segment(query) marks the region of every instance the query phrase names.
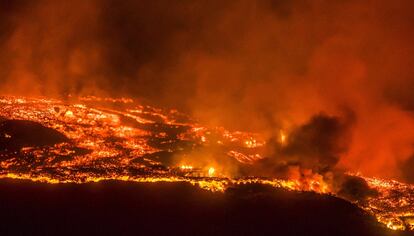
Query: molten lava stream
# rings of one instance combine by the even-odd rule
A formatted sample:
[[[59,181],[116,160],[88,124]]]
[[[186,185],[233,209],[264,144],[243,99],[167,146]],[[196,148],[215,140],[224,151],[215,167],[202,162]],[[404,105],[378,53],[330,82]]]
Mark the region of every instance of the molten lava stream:
[[[262,153],[266,143],[263,137],[259,134],[237,131],[230,131],[221,127],[209,128],[196,123],[186,116],[174,110],[168,111],[138,104],[130,98],[113,99],[88,96],[78,98],[78,104],[70,104],[57,100],[42,98],[0,97],[0,137],[1,148],[0,153],[0,178],[25,179],[53,184],[58,183],[77,183],[96,182],[104,180],[115,180],[141,182],[187,182],[211,191],[222,192],[231,186],[256,183],[291,190],[317,192],[323,194],[336,194],[331,185],[319,174],[310,174],[303,178],[295,178],[288,180],[240,175],[235,170],[242,168],[249,168],[264,158]],[[363,202],[355,202],[358,206],[375,215],[378,221],[393,229],[414,229],[414,186],[391,180],[384,180],[353,174],[347,174],[363,178],[378,194]],[[282,146],[287,142],[287,134],[281,130],[279,141]]]

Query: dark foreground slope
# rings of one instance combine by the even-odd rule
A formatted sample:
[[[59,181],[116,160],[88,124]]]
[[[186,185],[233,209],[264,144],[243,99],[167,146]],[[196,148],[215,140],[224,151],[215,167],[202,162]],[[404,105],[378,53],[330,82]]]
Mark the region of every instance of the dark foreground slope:
[[[228,190],[225,194],[208,192],[187,184],[167,183],[147,184],[124,182],[105,182],[79,185],[73,184],[52,185],[13,180],[0,180],[0,235],[122,235],[291,235],[397,235],[385,229],[350,203],[333,197],[307,193],[289,192],[256,185],[245,186]]]

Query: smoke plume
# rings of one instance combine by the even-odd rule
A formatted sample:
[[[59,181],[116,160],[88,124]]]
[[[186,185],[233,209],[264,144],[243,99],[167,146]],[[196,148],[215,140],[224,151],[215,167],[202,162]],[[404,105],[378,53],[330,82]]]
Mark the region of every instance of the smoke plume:
[[[21,1],[0,0],[0,87],[2,93],[55,96],[94,94],[119,97],[124,96],[134,97],[155,105],[178,108],[192,114],[202,122],[231,128],[261,132],[270,138],[285,130],[292,141],[281,153],[286,156],[295,156],[299,153],[317,157],[324,167],[333,165],[374,176],[403,178],[401,166],[414,152],[414,97],[413,93],[414,33],[413,2],[408,0],[381,2],[374,1],[276,0],[250,1],[246,0],[230,1],[139,1],[91,0],[57,1],[53,0]],[[345,106],[354,116],[351,126],[345,125],[346,135],[342,136],[343,124],[332,117],[341,117]],[[347,143],[345,152],[341,143]],[[330,116],[320,116],[321,111]]]

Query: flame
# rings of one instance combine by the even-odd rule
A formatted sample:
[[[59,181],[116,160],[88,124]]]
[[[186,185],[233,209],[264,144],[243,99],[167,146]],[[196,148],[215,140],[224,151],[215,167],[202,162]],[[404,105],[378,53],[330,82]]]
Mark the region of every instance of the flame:
[[[180,168],[183,170],[192,170],[193,168],[193,166],[187,165],[182,165]]]
[[[280,142],[283,146],[286,142],[287,136],[283,130],[281,130],[280,133]]]
[[[52,128],[66,135],[71,141],[44,147],[26,146],[15,152],[0,151],[0,178],[22,179],[53,184],[64,183],[82,183],[109,180],[140,182],[185,182],[213,192],[223,192],[231,186],[257,183],[297,191],[309,191],[325,194],[335,194],[332,187],[324,176],[310,172],[295,176],[287,180],[260,177],[232,176],[223,171],[227,167],[225,163],[186,161],[170,164],[164,162],[162,155],[187,148],[193,149],[200,146],[207,147],[218,145],[226,158],[231,158],[241,165],[248,166],[263,158],[260,149],[266,144],[260,134],[227,130],[221,127],[210,128],[191,122],[191,119],[176,121],[178,113],[135,104],[132,100],[125,98],[116,99],[89,97],[79,99],[83,104],[67,104],[61,101],[43,98],[0,97],[0,116],[10,119],[27,120],[38,122],[47,127]],[[365,179],[370,186],[379,192],[378,197],[373,197],[364,202],[355,202],[358,206],[376,216],[377,220],[393,230],[414,229],[414,186],[391,180],[365,177],[359,174],[348,173]],[[103,107],[97,108],[85,103],[97,101],[104,103],[122,102],[128,106],[113,109]],[[284,145],[287,141],[287,134],[281,129],[279,142]],[[12,139],[12,134],[4,133],[5,138]],[[26,162],[25,157],[32,159],[35,162]],[[183,142],[188,146],[179,146]]]
[[[208,176],[213,177],[215,174],[215,168],[211,167],[208,169]]]

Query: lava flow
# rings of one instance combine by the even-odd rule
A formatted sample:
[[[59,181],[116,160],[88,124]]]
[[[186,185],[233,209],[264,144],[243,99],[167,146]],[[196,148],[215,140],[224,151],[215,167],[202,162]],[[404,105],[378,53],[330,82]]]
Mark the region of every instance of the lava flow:
[[[324,194],[338,195],[336,191],[320,174],[310,174],[301,178],[281,179],[247,175],[239,170],[247,169],[263,158],[266,141],[258,134],[236,131],[229,131],[221,127],[209,128],[196,123],[189,117],[175,110],[169,111],[141,105],[130,99],[106,99],[94,97],[78,97],[75,103],[68,103],[57,100],[41,98],[0,97],[0,142],[2,146],[0,153],[0,177],[22,179],[51,183],[76,183],[95,182],[103,180],[115,180],[145,182],[187,182],[212,191],[224,191],[230,186],[253,183],[264,184],[296,191],[312,191]],[[414,186],[395,181],[364,177],[358,174],[347,174],[364,179],[377,194],[364,201],[354,201],[358,206],[376,216],[377,220],[392,229],[414,229]],[[281,130],[279,142],[285,143],[287,134]]]

